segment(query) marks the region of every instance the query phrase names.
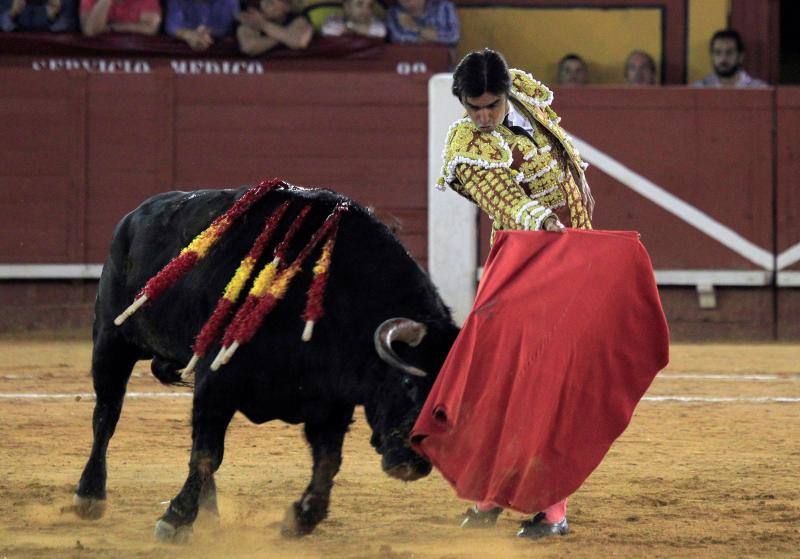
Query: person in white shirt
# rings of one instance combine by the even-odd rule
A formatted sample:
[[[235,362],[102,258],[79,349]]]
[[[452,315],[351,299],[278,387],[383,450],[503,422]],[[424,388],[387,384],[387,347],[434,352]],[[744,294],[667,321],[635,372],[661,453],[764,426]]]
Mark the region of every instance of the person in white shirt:
[[[731,28],[715,32],[710,42],[710,50],[713,68],[714,72],[704,78],[693,83],[693,87],[716,88],[751,88],[768,87],[767,83],[749,75],[741,66],[744,59],[744,43],[738,32]]]

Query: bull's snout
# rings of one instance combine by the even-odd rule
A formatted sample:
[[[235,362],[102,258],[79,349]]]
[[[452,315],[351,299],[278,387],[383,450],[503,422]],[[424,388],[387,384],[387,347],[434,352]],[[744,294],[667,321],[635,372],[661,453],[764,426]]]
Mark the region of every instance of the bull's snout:
[[[401,461],[391,460],[390,455],[383,456],[382,465],[383,469],[387,475],[403,481],[414,481],[422,478],[426,476],[431,472],[432,468],[431,463],[415,454],[408,459]]]
[[[405,463],[395,466],[392,468],[385,470],[387,474],[394,478],[409,482],[420,479],[428,475],[431,470],[431,466],[428,462],[421,465],[413,465]]]

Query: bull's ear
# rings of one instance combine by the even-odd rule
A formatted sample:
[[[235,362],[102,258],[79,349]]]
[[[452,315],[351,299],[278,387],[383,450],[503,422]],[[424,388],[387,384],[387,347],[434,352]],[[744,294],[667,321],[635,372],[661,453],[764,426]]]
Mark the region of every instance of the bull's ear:
[[[429,376],[426,372],[400,359],[392,347],[393,341],[401,341],[413,347],[419,345],[427,334],[427,329],[426,325],[407,318],[397,317],[385,321],[374,331],[374,342],[376,351],[381,359],[388,364],[399,369],[408,374],[421,377]]]

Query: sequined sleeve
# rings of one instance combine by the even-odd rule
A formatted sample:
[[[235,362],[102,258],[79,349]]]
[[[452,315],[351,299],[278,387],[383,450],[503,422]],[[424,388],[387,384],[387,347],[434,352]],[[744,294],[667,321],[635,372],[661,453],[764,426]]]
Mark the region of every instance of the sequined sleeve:
[[[492,219],[496,229],[541,229],[543,221],[553,213],[537,201],[530,198],[515,180],[514,171],[507,168],[498,168],[488,169],[468,164],[458,164],[455,169],[457,182],[452,185],[455,190],[471,199]]]

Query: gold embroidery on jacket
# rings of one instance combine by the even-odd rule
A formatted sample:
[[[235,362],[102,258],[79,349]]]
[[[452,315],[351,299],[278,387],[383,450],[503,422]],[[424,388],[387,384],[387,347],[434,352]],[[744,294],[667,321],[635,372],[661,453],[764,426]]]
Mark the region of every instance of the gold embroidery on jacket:
[[[578,185],[583,172],[583,163],[565,131],[559,126],[560,119],[550,107],[553,92],[526,73],[511,69],[512,80],[511,101],[533,127],[533,141],[523,135],[516,135],[503,125],[489,133],[481,133],[467,117],[451,125],[443,155],[444,165],[438,182],[441,187],[449,186],[481,207],[493,221],[493,229],[537,228],[550,211],[568,205],[571,226],[577,228],[592,228]]]

